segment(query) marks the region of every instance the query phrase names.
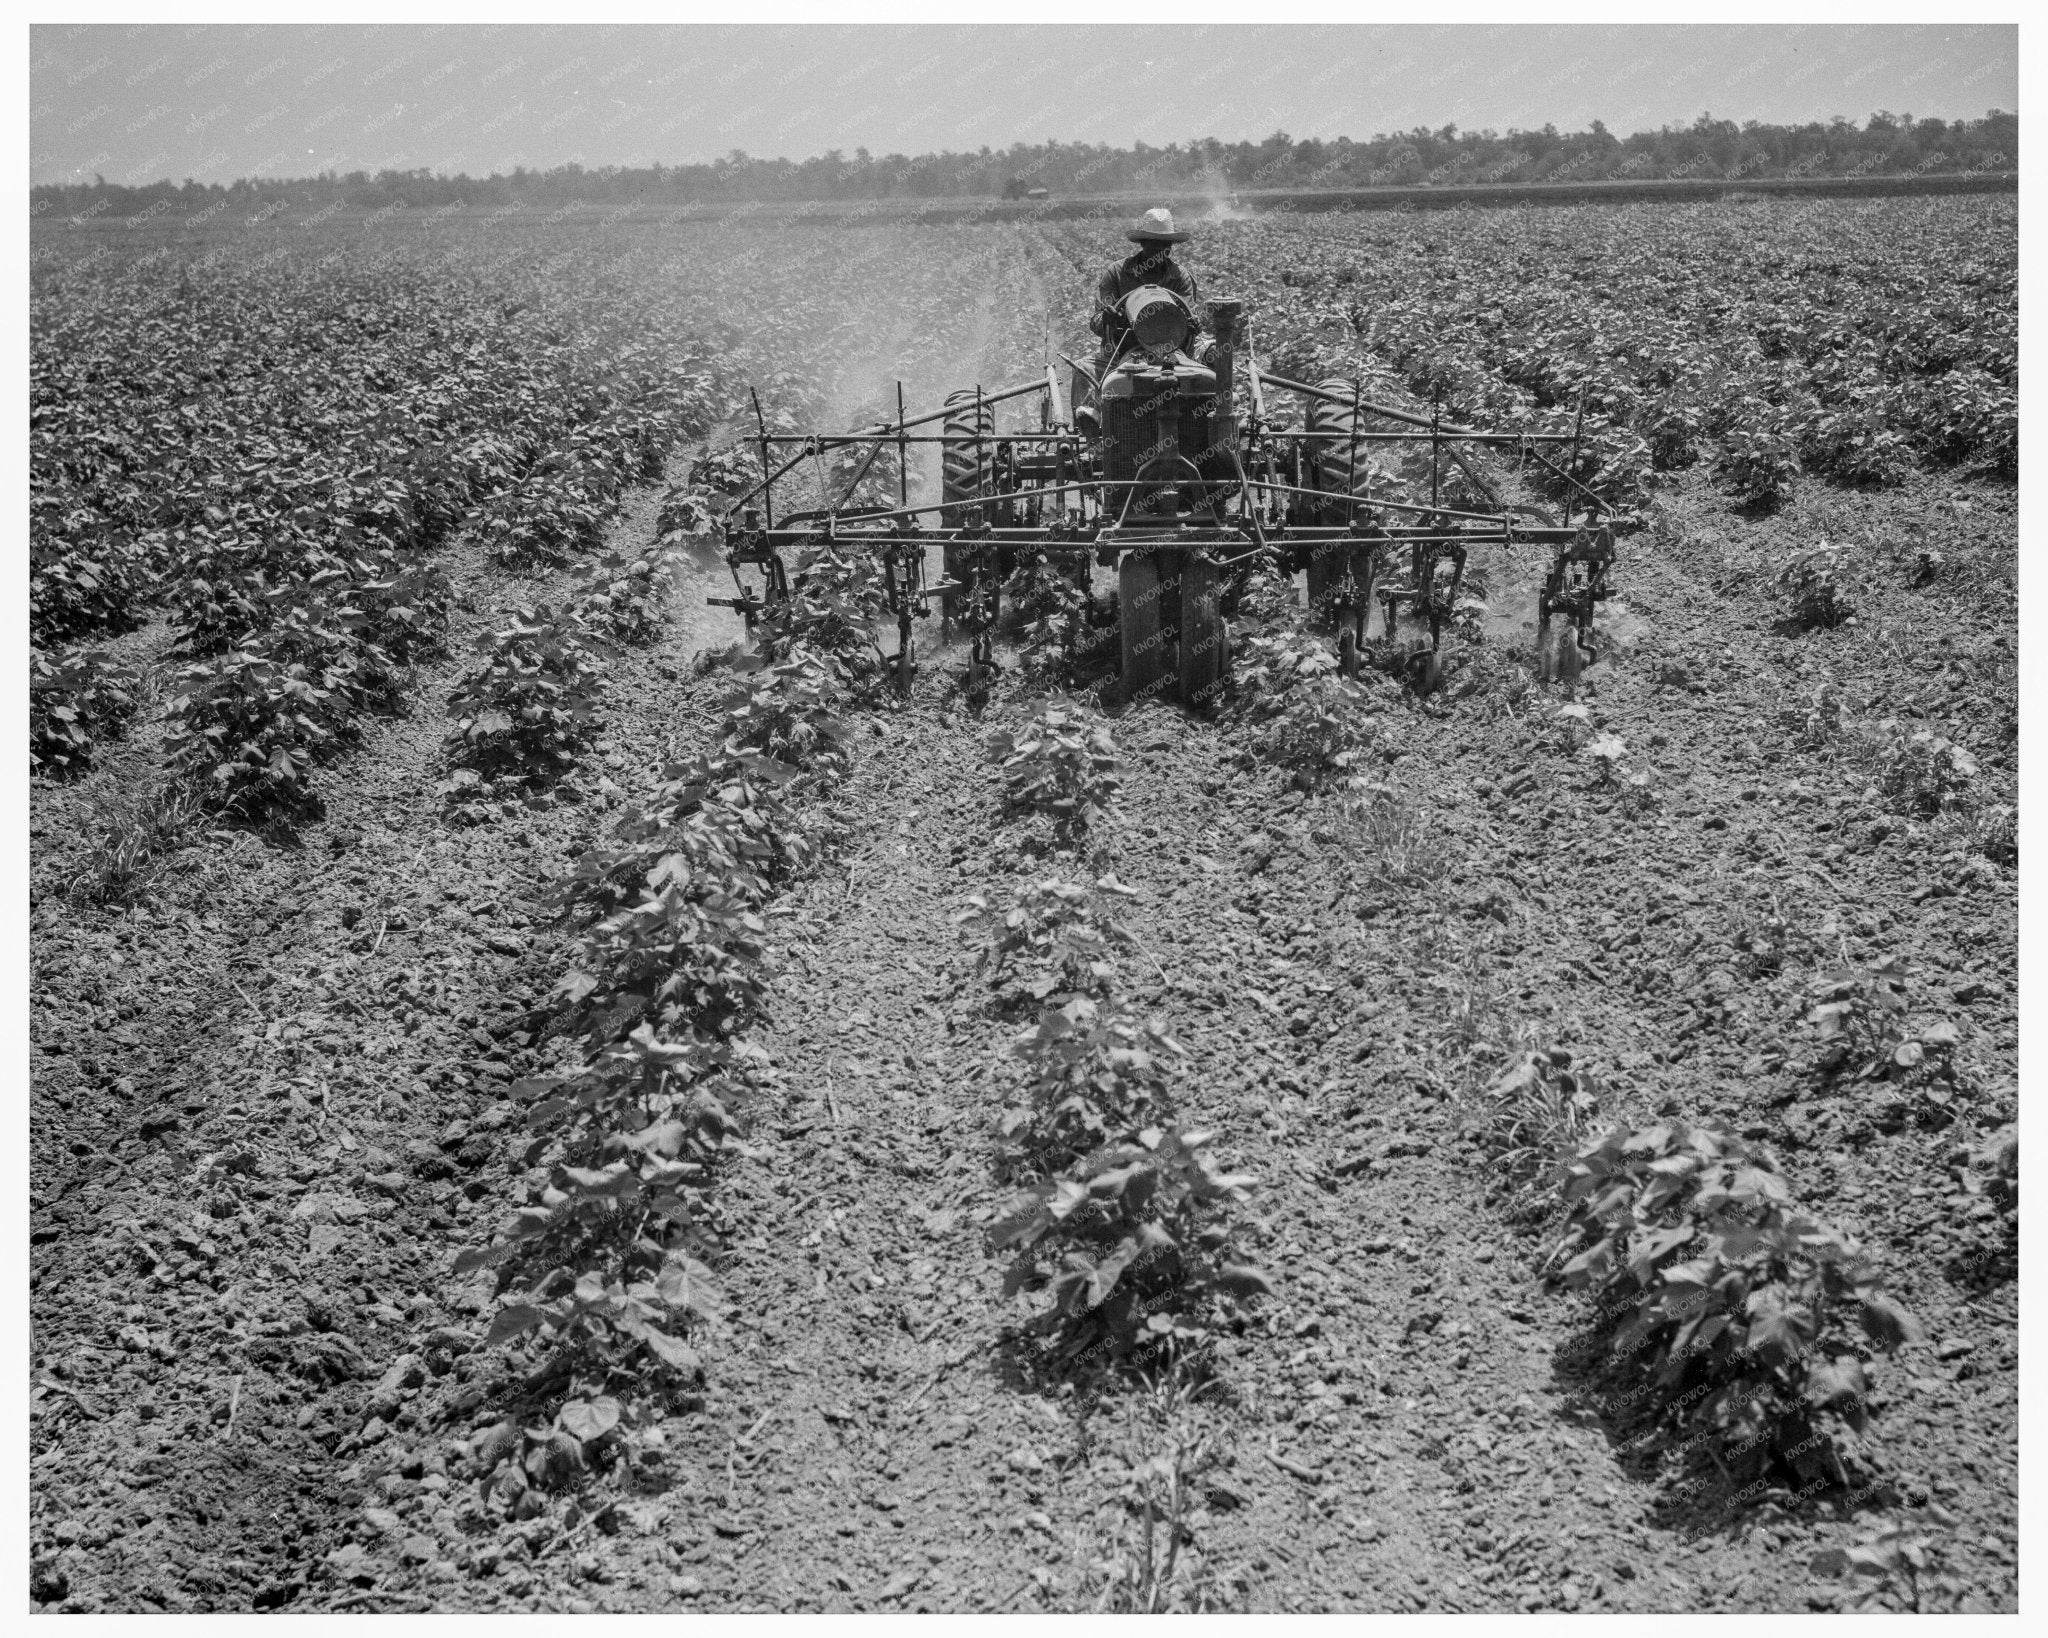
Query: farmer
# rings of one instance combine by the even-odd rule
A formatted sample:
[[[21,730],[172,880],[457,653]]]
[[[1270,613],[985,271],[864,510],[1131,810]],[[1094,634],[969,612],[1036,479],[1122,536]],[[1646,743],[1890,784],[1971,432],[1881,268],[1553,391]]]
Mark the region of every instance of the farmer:
[[[1190,321],[1182,349],[1192,349],[1200,326],[1197,285],[1192,275],[1173,261],[1169,247],[1189,240],[1190,234],[1176,231],[1170,210],[1162,207],[1148,210],[1125,235],[1139,247],[1131,255],[1107,269],[1098,281],[1096,308],[1088,326],[1101,342],[1094,360],[1093,380],[1087,380],[1077,371],[1075,390],[1078,421],[1091,431],[1099,425],[1100,383],[1125,346],[1129,328],[1120,303],[1132,292],[1144,286],[1159,286],[1181,297],[1198,316]]]
[[[1089,328],[1103,342],[1097,358],[1098,377],[1113,357],[1127,329],[1120,302],[1133,291],[1147,285],[1163,287],[1181,297],[1194,311],[1199,299],[1195,278],[1172,260],[1170,246],[1187,241],[1191,235],[1176,231],[1170,209],[1153,207],[1125,234],[1139,249],[1104,272],[1098,284],[1096,309]],[[1189,341],[1193,340],[1198,323],[1190,326]]]

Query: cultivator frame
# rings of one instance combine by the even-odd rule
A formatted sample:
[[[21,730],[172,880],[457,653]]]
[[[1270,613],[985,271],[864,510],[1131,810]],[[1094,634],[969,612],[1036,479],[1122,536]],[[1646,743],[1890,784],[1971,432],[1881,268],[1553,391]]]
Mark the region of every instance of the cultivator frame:
[[[754,396],[762,479],[724,513],[727,554],[738,595],[709,601],[740,611],[749,629],[792,590],[787,555],[822,545],[876,552],[899,639],[892,663],[904,688],[916,666],[914,623],[939,609],[969,637],[966,687],[985,692],[996,666],[993,644],[1002,584],[1024,552],[1070,561],[1092,625],[1120,627],[1122,684],[1127,698],[1175,685],[1184,704],[1201,705],[1228,671],[1228,616],[1258,559],[1307,574],[1311,606],[1335,621],[1347,673],[1374,657],[1367,636],[1376,594],[1382,617],[1378,659],[1430,691],[1440,679],[1439,642],[1457,607],[1470,550],[1478,544],[1547,547],[1553,555],[1537,606],[1540,642],[1551,644],[1554,615],[1567,623],[1557,641],[1585,644],[1614,560],[1613,517],[1600,495],[1571,477],[1583,436],[1583,406],[1571,433],[1499,432],[1445,423],[1439,398],[1426,416],[1365,398],[1360,382],[1308,384],[1262,370],[1244,333],[1251,415],[1240,424],[1232,406],[1241,303],[1212,302],[1211,391],[1191,403],[1168,367],[1133,379],[1157,389],[1095,428],[1071,412],[1057,372],[996,391],[958,391],[937,411],[907,416],[899,382],[896,417],[863,431],[829,435],[771,433]],[[1556,520],[1534,507],[1507,505],[1464,457],[1463,447],[1503,447],[1555,474],[1568,497]],[[805,461],[864,447],[868,453],[834,505],[774,517],[773,486]],[[1365,453],[1371,446],[1428,444],[1430,503],[1374,492]],[[908,495],[909,451],[936,444],[946,452],[943,499],[912,507]],[[897,505],[849,505],[884,448],[896,451]],[[1310,430],[1278,428],[1265,408],[1267,388],[1298,394],[1310,403]],[[1039,429],[995,432],[994,407],[1036,393]],[[1450,506],[1443,497],[1447,461],[1461,469],[1492,509]],[[1092,592],[1090,564],[1118,571],[1116,607],[1106,611]],[[1090,370],[1068,358],[1076,395],[1097,385]],[[942,550],[942,578],[927,578],[927,552]],[[1542,451],[1570,446],[1561,468]]]

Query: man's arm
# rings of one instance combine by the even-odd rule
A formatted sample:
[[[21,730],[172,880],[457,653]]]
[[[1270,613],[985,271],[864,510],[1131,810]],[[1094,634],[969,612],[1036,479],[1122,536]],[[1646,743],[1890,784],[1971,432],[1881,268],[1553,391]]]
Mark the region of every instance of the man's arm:
[[[1096,309],[1089,322],[1090,331],[1100,338],[1107,338],[1108,327],[1116,315],[1119,290],[1118,269],[1112,268],[1098,280]]]

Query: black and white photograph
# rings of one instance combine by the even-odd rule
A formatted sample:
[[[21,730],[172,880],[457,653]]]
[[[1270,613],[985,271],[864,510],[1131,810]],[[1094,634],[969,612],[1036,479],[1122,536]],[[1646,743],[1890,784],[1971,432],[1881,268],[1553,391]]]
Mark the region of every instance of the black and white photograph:
[[[762,7],[739,14],[280,22],[271,11],[27,24],[27,772],[22,784],[27,1206],[25,1584],[32,1613],[346,1615],[2017,1614],[2019,1610],[2019,23],[1473,11],[1377,23],[1354,11]]]

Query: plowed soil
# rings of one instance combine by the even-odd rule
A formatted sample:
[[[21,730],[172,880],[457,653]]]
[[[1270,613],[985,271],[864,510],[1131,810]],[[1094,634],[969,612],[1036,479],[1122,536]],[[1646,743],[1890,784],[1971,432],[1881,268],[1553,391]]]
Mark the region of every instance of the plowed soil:
[[[1749,519],[1688,477],[1625,547],[1604,650],[1575,695],[1651,781],[1646,807],[1602,786],[1557,716],[1564,692],[1504,682],[1529,640],[1531,563],[1482,564],[1493,600],[1484,641],[1459,647],[1446,694],[1426,702],[1375,678],[1384,827],[1370,832],[1260,758],[1250,724],[1150,703],[1110,712],[1125,788],[1089,844],[1138,893],[1124,984],[1185,1046],[1179,1101],[1255,1191],[1275,1295],[1226,1343],[1214,1392],[1175,1406],[1132,1384],[1044,1380],[1004,1337],[1032,1311],[983,1245],[1005,1045],[1014,1033],[952,921],[970,891],[997,903],[1056,864],[1033,823],[1004,813],[986,738],[1033,703],[1013,668],[984,716],[960,705],[957,647],[932,652],[908,700],[857,709],[850,770],[830,800],[841,844],[770,916],[783,973],[759,1041],[781,1075],[717,1187],[727,1321],[702,1335],[703,1402],[666,1425],[664,1448],[508,1523],[464,1476],[464,1442],[498,1415],[502,1364],[480,1346],[490,1286],[449,1274],[455,1251],[488,1235],[513,1152],[508,1083],[543,1059],[546,1004],[570,935],[543,911],[548,886],[668,752],[702,738],[724,685],[689,662],[737,633],[700,606],[723,566],[686,573],[669,635],[618,662],[604,738],[560,799],[475,826],[450,825],[434,792],[451,662],[418,689],[423,705],[325,776],[326,816],[285,838],[223,831],[189,851],[136,911],[79,910],[60,897],[101,801],[148,778],[147,732],[78,785],[37,787],[33,818],[32,1535],[37,1603],[70,1609],[1065,1609],[1093,1607],[1139,1524],[1121,1499],[1128,1470],[1198,1427],[1220,1450],[1191,1525],[1214,1603],[1249,1609],[1807,1610],[1846,1600],[1809,1562],[1917,1505],[1978,1606],[2017,1607],[2017,1295],[2003,1243],[1957,1186],[1957,1158],[2017,1102],[2016,876],[1886,802],[1840,745],[1807,748],[1791,718],[1831,678],[1853,723],[1897,716],[1961,729],[1993,790],[2016,802],[2016,492],[1928,478],[1881,497],[1806,486],[1777,518]],[[1799,1198],[1864,1241],[1930,1337],[1879,1366],[1869,1470],[1890,1488],[1861,1502],[1672,1498],[1671,1479],[1623,1451],[1629,1433],[1574,1410],[1582,1312],[1532,1277],[1548,1240],[1510,1209],[1473,1137],[1475,1098],[1511,1050],[1557,1046],[1595,1073],[1608,1115],[1723,1118],[1777,1155]],[[1926,1014],[1956,1020],[1975,1093],[1954,1112],[1892,1108],[1889,1088],[1819,1075],[1801,999],[1815,969],[1900,954]],[[1857,625],[1793,633],[1767,568],[1821,532],[1871,539]],[[465,543],[449,554],[469,628],[534,587],[501,582]],[[1743,959],[1738,935],[1775,909],[1794,930],[1774,971]],[[1917,588],[1890,540],[1941,544],[1942,573]],[[614,526],[619,546],[652,539],[651,491]]]

